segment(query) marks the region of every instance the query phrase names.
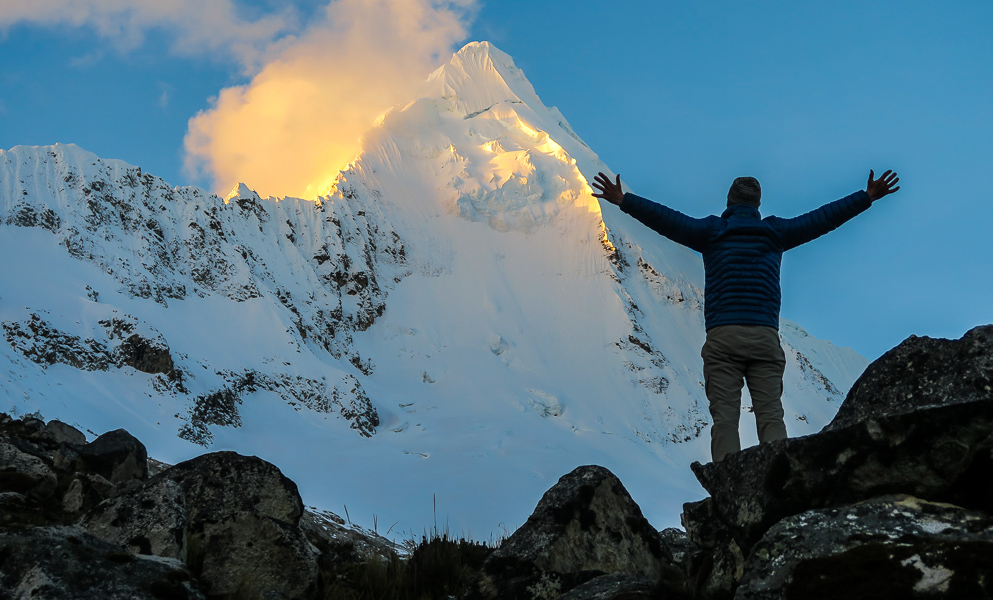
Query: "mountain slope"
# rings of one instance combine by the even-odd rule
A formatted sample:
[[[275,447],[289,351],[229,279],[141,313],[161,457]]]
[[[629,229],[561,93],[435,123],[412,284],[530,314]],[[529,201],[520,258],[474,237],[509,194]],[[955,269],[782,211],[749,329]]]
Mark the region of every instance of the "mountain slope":
[[[707,458],[709,413],[702,387],[702,266],[697,255],[654,234],[609,205],[602,211],[586,181],[599,170],[610,172],[555,108],[546,108],[510,57],[486,43],[472,43],[426,80],[421,98],[387,113],[365,138],[363,152],[318,200],[260,198],[242,184],[225,199],[191,188],[176,188],[121,161],[102,160],[74,146],[16,147],[0,155],[0,242],[7,257],[0,297],[2,401],[15,413],[39,412],[95,432],[126,426],[161,460],[176,461],[210,449],[232,449],[271,460],[299,483],[306,502],[338,512],[347,504],[358,523],[392,523],[391,535],[417,533],[441,518],[456,530],[483,537],[520,524],[552,481],[579,464],[601,463],[622,477],[655,525],[677,524],[681,503],[703,496],[687,465]],[[866,360],[785,322],[781,328],[788,361],[784,402],[791,436],[814,432],[828,422]],[[746,410],[743,429],[745,443],[755,440]]]

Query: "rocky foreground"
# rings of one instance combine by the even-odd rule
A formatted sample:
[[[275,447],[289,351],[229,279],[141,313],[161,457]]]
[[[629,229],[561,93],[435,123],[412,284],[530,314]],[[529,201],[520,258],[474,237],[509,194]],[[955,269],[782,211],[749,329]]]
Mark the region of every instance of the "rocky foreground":
[[[529,521],[493,551],[485,551],[471,569],[467,599],[628,600],[643,598],[771,599],[862,598],[993,598],[993,326],[983,326],[954,341],[912,337],[873,363],[855,384],[835,420],[820,433],[748,449],[720,463],[691,466],[711,497],[685,506],[682,529],[655,530],[616,477],[601,466],[585,466],[566,475],[544,495]],[[67,599],[131,599],[400,597],[393,595],[337,595],[335,580],[346,565],[397,562],[396,548],[377,536],[348,530],[332,517],[305,511],[296,486],[271,463],[229,452],[211,453],[171,467],[150,460],[142,443],[123,430],[109,432],[88,443],[82,433],[60,422],[0,417],[0,598]]]

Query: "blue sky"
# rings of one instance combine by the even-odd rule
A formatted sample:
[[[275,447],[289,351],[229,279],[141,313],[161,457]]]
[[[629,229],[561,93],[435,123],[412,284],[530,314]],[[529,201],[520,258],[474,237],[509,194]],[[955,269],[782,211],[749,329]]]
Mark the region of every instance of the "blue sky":
[[[785,255],[783,271],[783,314],[815,334],[874,358],[911,334],[956,338],[975,325],[993,322],[993,235],[993,193],[985,180],[993,161],[993,2],[755,3],[711,2],[489,2],[479,5],[462,41],[489,40],[515,58],[547,105],[558,106],[575,130],[633,190],[697,217],[720,212],[732,178],[753,175],[763,183],[763,213],[793,216],[864,187],[869,168],[898,170],[903,188],[837,231]],[[211,183],[183,172],[183,142],[189,120],[224,88],[249,82],[244,65],[222,48],[177,51],[177,28],[144,24],[137,39],[98,33],[93,26],[11,17],[18,3],[2,0],[0,10],[0,147],[73,142],[105,158],[121,158],[178,185]],[[259,0],[236,4],[242,18],[250,20],[274,11],[277,3]],[[308,23],[326,2],[297,1],[297,29]]]

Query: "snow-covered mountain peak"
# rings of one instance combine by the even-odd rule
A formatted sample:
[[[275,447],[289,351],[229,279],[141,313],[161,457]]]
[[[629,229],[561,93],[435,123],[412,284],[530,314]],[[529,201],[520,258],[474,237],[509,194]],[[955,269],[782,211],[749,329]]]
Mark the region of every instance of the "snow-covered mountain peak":
[[[239,182],[238,184],[234,186],[230,192],[226,195],[225,200],[227,202],[238,199],[251,200],[256,200],[260,199],[257,193],[251,189],[244,183]]]
[[[533,105],[538,99],[534,89],[521,70],[516,67],[512,58],[488,42],[470,42],[453,55],[452,59],[429,76],[424,85],[422,95],[454,99],[458,112],[463,116],[485,110],[500,102],[521,102]]]

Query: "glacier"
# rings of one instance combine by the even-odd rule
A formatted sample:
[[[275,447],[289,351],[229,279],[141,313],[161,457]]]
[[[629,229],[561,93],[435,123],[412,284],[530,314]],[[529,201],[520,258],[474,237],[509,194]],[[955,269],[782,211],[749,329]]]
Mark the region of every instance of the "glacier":
[[[678,526],[682,504],[705,496],[688,464],[709,459],[709,415],[702,382],[703,274],[700,256],[659,236],[608,205],[600,206],[587,182],[597,171],[613,174],[556,109],[546,107],[510,57],[487,42],[473,42],[428,77],[415,100],[386,112],[364,138],[362,150],[318,199],[261,198],[244,182],[223,198],[194,187],[176,187],[123,161],[102,159],[72,144],[0,150],[0,245],[4,258],[0,288],[0,411],[64,420],[93,436],[122,426],[147,444],[150,456],[171,464],[213,450],[233,450],[270,460],[298,484],[305,502],[398,540],[436,528],[482,540],[507,534],[523,523],[544,491],[579,464],[601,464],[619,476],[655,527]],[[780,331],[788,362],[783,399],[790,436],[813,434],[827,423],[868,361],[853,351],[810,336],[800,325],[783,320]],[[741,430],[744,445],[757,443],[746,391]]]

